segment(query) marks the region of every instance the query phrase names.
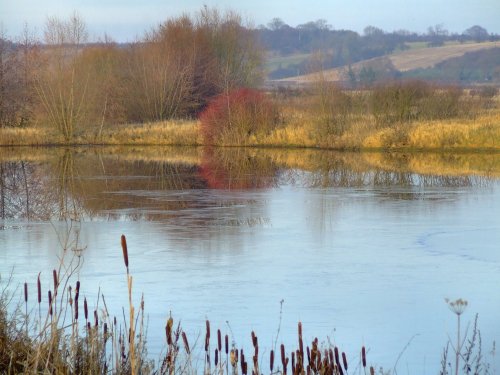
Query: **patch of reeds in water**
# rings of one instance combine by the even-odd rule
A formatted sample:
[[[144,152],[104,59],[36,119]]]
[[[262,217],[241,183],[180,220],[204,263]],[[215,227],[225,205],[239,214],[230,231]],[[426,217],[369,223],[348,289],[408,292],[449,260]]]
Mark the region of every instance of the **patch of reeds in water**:
[[[202,372],[185,331],[169,317],[165,326],[165,337],[166,351],[158,363],[148,358],[146,345],[144,301],[142,297],[137,312],[132,297],[133,280],[130,271],[129,256],[126,238],[122,235],[121,242],[129,295],[129,319],[124,318],[122,323],[110,315],[104,295],[99,292],[95,309],[91,310],[87,299],[84,295],[82,307],[82,283],[79,279],[73,284],[76,267],[53,269],[52,274],[52,286],[47,289],[47,299],[43,300],[44,288],[40,273],[36,279],[36,298],[32,303],[28,283],[24,283],[24,294],[20,304],[12,309],[13,296],[5,286],[0,295],[0,374],[37,374],[41,373],[60,374],[193,374]],[[284,343],[280,346],[281,362],[276,364],[274,349],[269,352],[269,374],[322,374],[345,375],[352,366],[348,363],[346,354],[336,346],[321,348],[317,337],[307,347],[303,341],[302,325],[298,322],[298,348],[286,351]],[[215,338],[211,334],[210,320],[207,320],[203,350],[203,374],[262,374],[267,372],[256,332],[251,332],[251,351],[248,355],[243,347],[237,347],[233,339],[231,345],[229,336],[218,329]],[[365,348],[362,346],[358,368],[367,370]],[[79,314],[83,306],[83,317]]]

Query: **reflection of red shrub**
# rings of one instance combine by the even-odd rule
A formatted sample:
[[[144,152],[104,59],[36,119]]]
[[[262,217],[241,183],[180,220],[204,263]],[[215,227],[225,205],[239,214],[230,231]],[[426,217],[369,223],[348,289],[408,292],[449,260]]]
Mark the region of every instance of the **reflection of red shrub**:
[[[269,158],[252,156],[248,153],[246,149],[238,148],[220,148],[216,149],[208,148],[204,150],[201,164],[199,170],[200,175],[206,182],[209,188],[216,189],[241,190],[250,189],[267,188],[275,185],[277,168]]]
[[[278,118],[278,113],[275,107],[264,94],[256,90],[243,88],[232,91],[227,94],[222,94],[214,98],[200,116],[202,133],[205,144],[218,144],[233,145],[244,144],[249,136],[264,133],[270,130],[276,126]]]

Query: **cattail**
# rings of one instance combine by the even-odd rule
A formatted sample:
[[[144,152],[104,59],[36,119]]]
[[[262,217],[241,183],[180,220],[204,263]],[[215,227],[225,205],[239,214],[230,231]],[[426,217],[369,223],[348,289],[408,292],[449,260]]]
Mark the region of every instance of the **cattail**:
[[[339,356],[339,352],[338,347],[336,347],[334,348],[335,360],[336,364],[340,367],[341,365]]]
[[[97,310],[94,310],[95,328],[96,327],[98,326],[98,315]]]
[[[29,302],[28,301],[28,285],[26,281],[24,284],[24,295],[25,303]]]
[[[370,366],[370,375],[375,375],[375,371],[373,366]]]
[[[53,312],[52,309],[52,293],[49,289],[48,293],[48,297],[49,309],[49,313],[52,317]]]
[[[235,351],[235,361],[238,362],[239,360],[239,352],[237,348]]]
[[[257,338],[253,330],[251,333],[252,341],[252,343],[254,347],[257,345]]]
[[[105,339],[108,331],[108,327],[107,323],[104,323],[104,324],[103,328]]]
[[[247,375],[247,362],[241,362],[242,372],[243,375]]]
[[[218,345],[218,349],[221,353],[222,349],[222,338],[220,329],[217,330]]]
[[[75,320],[78,320],[79,311],[78,306],[78,300],[75,296],[75,302],[74,306],[75,310]]]
[[[345,352],[342,352],[342,358],[344,367],[347,372],[348,369],[348,364]]]
[[[215,366],[219,365],[218,364],[218,355],[219,351],[217,347],[215,350]]]
[[[295,373],[295,353],[293,352],[291,353],[292,369],[292,373]]]
[[[123,254],[124,262],[128,272],[129,263],[128,258],[128,252],[126,240],[125,234],[124,236],[122,233],[121,238],[121,243]]]
[[[208,352],[210,339],[210,324],[209,320],[206,320],[206,329],[205,346],[205,351]]]
[[[311,367],[308,365],[306,369],[306,373],[307,375],[311,375]]]
[[[89,322],[87,322],[87,330],[90,331],[91,329],[91,323]]]
[[[364,345],[362,348],[362,364],[365,369],[366,366],[366,353]]]
[[[170,317],[168,320],[165,328],[166,332],[167,343],[168,345],[172,345],[173,341],[172,339],[172,335],[173,319]]]
[[[84,315],[86,322],[88,319],[88,307],[86,297],[84,299]]]
[[[226,333],[225,338],[225,352],[227,356],[229,352],[229,345],[228,336]]]
[[[182,334],[182,338],[184,343],[185,349],[188,355],[190,354],[190,349],[187,337],[185,332],[183,330]]]
[[[284,369],[285,365],[285,348],[284,344],[281,344],[281,359],[283,367]]]
[[[54,290],[54,295],[57,295],[58,281],[57,271],[54,268],[53,273]]]
[[[274,350],[271,350],[270,353],[270,369],[271,373],[273,372],[274,364]]]
[[[80,288],[80,281],[77,281],[76,284],[75,297],[76,299],[79,294]]]
[[[39,305],[41,302],[41,297],[42,293],[41,292],[41,288],[40,273],[38,274],[37,283],[38,300]]]
[[[309,346],[307,346],[306,351],[307,351],[308,365],[312,364],[311,363],[311,357],[310,350]]]
[[[333,350],[330,348],[329,347],[328,353],[329,359],[332,364],[335,364]]]

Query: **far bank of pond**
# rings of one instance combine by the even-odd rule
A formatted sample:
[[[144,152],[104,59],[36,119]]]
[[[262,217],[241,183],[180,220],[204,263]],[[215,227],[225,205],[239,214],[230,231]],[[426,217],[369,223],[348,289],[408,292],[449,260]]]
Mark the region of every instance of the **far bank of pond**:
[[[369,117],[358,119],[340,134],[325,134],[319,130],[316,119],[298,114],[291,114],[284,124],[268,132],[260,134],[253,134],[238,144],[216,144],[220,146],[248,146],[286,148],[308,148],[346,150],[375,150],[466,151],[500,151],[500,112],[496,110],[473,119],[458,119],[435,121],[418,121],[404,124],[378,125]],[[180,120],[141,124],[126,124],[107,127],[98,132],[92,131],[83,131],[75,135],[73,141],[67,143],[54,129],[47,127],[9,128],[0,128],[0,146],[96,145],[127,145],[196,146],[205,145],[200,130],[200,123],[195,120]]]

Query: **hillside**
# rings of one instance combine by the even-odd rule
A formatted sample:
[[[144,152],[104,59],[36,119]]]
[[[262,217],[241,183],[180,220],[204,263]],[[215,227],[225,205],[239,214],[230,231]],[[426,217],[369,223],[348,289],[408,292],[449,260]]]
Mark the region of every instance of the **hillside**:
[[[384,56],[361,61],[353,64],[350,67],[355,74],[358,74],[369,69],[381,71],[387,74],[395,72],[407,72],[413,70],[430,68],[447,60],[463,56],[467,53],[488,49],[496,47],[500,47],[500,42],[484,42],[480,43],[474,43],[452,44],[439,47],[432,47],[410,49]],[[322,72],[323,76],[327,81],[345,81],[349,79],[349,66],[343,66],[338,68],[328,69]],[[306,84],[319,78],[318,73],[312,73],[303,75],[271,81],[271,83],[280,84]]]

